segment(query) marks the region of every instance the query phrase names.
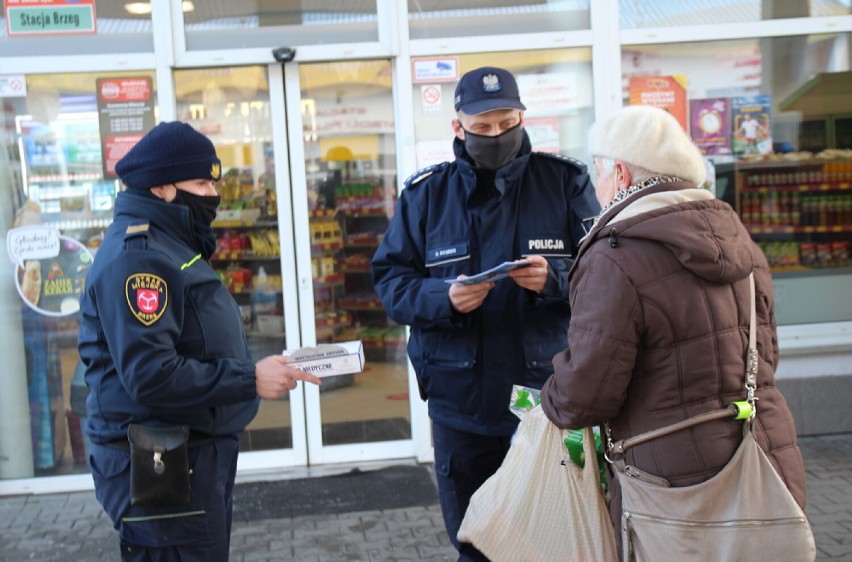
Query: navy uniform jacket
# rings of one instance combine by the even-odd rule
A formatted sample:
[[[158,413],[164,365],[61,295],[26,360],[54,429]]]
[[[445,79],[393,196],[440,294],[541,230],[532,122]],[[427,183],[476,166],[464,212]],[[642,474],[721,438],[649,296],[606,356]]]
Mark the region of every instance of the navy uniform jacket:
[[[411,326],[408,352],[416,373],[422,397],[427,400],[431,419],[458,430],[487,435],[512,434],[519,420],[508,410],[512,384],[540,388],[553,370],[552,357],[567,346],[566,334],[570,317],[568,272],[579,244],[600,208],[584,164],[554,155],[532,152],[526,132],[519,156],[495,172],[493,182],[477,185],[477,173],[458,138],[454,141],[456,160],[418,172],[407,181],[395,214],[372,261],[374,286],[388,314],[398,323]],[[524,290],[509,278],[498,280],[481,307],[468,314],[460,314],[450,306],[448,279],[475,274],[504,262],[535,254],[548,258],[550,276],[541,295]]]
[[[189,425],[192,430],[210,435],[238,435],[253,418],[258,408],[254,363],[250,357],[237,304],[208,263],[197,251],[189,211],[183,206],[166,203],[149,194],[130,190],[117,195],[114,221],[107,231],[86,280],[86,289],[81,296],[79,352],[86,369],[88,425],[86,429],[92,441],[101,444],[118,439],[125,440],[128,423],[151,425]]]

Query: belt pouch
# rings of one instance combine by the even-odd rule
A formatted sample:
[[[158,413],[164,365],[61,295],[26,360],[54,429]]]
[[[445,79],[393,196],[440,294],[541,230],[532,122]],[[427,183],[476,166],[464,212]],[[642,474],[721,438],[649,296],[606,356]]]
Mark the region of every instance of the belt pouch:
[[[180,506],[190,504],[190,475],[188,455],[189,426],[163,427],[152,427],[130,424],[128,432],[131,454],[131,480],[130,485],[131,505],[143,507],[172,506]]]

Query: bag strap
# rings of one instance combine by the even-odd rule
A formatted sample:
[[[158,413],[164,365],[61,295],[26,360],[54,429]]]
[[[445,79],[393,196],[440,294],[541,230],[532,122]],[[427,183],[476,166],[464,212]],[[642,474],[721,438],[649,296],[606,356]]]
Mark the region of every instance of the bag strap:
[[[749,340],[748,345],[747,364],[745,376],[745,385],[747,393],[747,400],[752,406],[752,412],[749,419],[750,421],[756,413],[755,403],[756,399],[754,393],[756,389],[758,368],[758,354],[756,344],[756,296],[754,275],[752,271],[749,276],[750,298]]]
[[[749,276],[750,297],[749,312],[749,337],[744,382],[747,395],[746,400],[733,402],[725,408],[714,410],[693,416],[682,421],[634,436],[616,441],[612,440],[610,427],[608,422],[604,423],[607,441],[607,450],[606,459],[613,464],[618,455],[622,455],[627,449],[654,439],[668,435],[705,422],[732,417],[745,420],[747,428],[756,414],[756,399],[755,395],[758,365],[758,355],[756,345],[756,300],[754,275],[752,271]]]

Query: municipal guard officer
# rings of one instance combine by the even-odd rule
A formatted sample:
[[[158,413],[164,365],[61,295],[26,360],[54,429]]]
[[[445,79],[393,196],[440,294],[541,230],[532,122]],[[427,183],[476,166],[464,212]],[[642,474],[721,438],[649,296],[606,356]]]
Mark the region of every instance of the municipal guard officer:
[[[524,109],[513,74],[501,68],[483,67],[463,75],[454,93],[457,118],[453,120],[455,160],[422,170],[407,180],[394,217],[372,261],[374,285],[388,314],[399,323],[411,326],[408,351],[431,418],[436,469],[442,512],[450,539],[459,551],[459,560],[486,560],[472,545],[458,542],[456,535],[472,494],[501,464],[519,420],[508,410],[512,384],[539,388],[553,371],[551,357],[566,346],[566,333],[570,316],[568,271],[587,225],[600,211],[585,166],[569,158],[531,151],[530,140],[523,127]],[[530,266],[509,272],[509,278],[472,284],[449,284],[447,280],[460,279],[518,258],[526,258]]]
[[[254,363],[249,354],[237,305],[208,262],[217,245],[211,226],[220,200],[214,185],[221,176],[221,163],[210,140],[183,122],[163,122],[150,131],[116,164],[116,172],[128,189],[116,196],[114,218],[91,268],[81,302],[79,353],[86,370],[88,421],[86,431],[93,444],[90,460],[97,498],[119,533],[123,561],[219,561],[228,559],[234,484],[240,434],[257,413],[260,398],[277,399],[296,387],[298,380],[319,383],[317,378],[288,365],[282,356],[271,356]],[[190,503],[153,508],[130,504],[131,455],[128,446],[128,424],[150,427],[189,426]]]

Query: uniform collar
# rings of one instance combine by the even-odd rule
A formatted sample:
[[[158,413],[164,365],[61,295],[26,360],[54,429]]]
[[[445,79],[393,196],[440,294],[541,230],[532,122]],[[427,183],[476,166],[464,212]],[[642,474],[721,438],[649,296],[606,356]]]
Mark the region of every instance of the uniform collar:
[[[152,195],[148,191],[128,190],[118,194],[115,201],[115,219],[146,219],[156,226],[158,230],[164,231],[167,236],[181,240],[192,248],[195,246],[193,234],[193,229],[189,211],[185,206],[168,203]]]

